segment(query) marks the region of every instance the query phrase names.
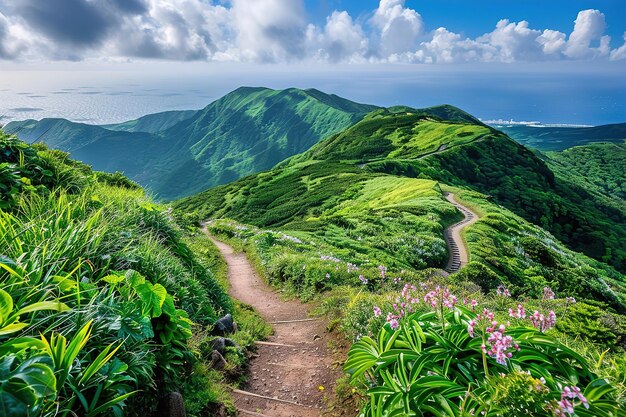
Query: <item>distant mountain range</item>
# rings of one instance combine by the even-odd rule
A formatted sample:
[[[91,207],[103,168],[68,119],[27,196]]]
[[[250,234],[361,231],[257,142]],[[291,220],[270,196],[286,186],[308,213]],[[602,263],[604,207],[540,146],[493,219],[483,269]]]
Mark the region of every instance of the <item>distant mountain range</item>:
[[[202,110],[158,113],[116,125],[94,126],[57,119],[31,120],[10,123],[6,128],[28,142],[43,141],[51,147],[64,150],[98,170],[123,172],[164,200],[177,199],[269,169],[321,161],[334,164],[352,160],[351,170],[360,169],[410,177],[429,178],[449,185],[467,187],[492,196],[497,202],[530,221],[550,231],[571,247],[626,271],[626,211],[621,143],[626,136],[626,124],[583,128],[508,126],[491,127],[458,108],[447,105],[416,109],[407,106],[381,107],[358,103],[313,89],[274,90],[265,88],[242,87],[213,102]],[[261,206],[251,206],[237,216],[250,223],[272,225],[262,221],[267,207],[280,207],[279,200],[290,194],[266,193]],[[529,150],[510,139],[506,134],[542,151],[560,149],[600,141],[613,141],[613,149],[600,145],[560,155]],[[288,203],[296,206],[281,209],[277,225],[287,221],[293,209],[306,210],[301,196]],[[316,188],[307,178],[292,183],[295,191],[307,187],[309,194]],[[234,204],[229,197],[222,204],[225,211]],[[582,154],[590,163],[578,163]],[[198,208],[205,206],[196,200]]]
[[[118,124],[98,126],[73,122],[63,119],[29,120],[9,123],[5,128],[6,132],[15,134],[29,143],[40,141],[52,148],[63,150],[98,170],[113,172],[120,171],[147,188],[158,197],[165,200],[175,199],[270,168],[284,159],[307,150],[322,139],[347,128],[380,107],[358,103],[313,89],[298,89],[274,90],[266,88],[241,87],[198,111],[172,111],[148,115],[138,119]],[[418,112],[435,118],[481,124],[476,118],[452,106],[443,105],[419,110],[404,106],[391,107],[392,112]]]
[[[503,132],[523,145],[535,148],[544,151],[561,151],[576,146],[597,142],[623,143],[626,138],[626,123],[614,124],[591,127],[571,127],[553,126],[529,125],[517,124],[513,125],[499,124],[492,124],[492,126]]]
[[[101,126],[88,125],[60,119],[29,120],[9,123],[5,129],[8,133],[14,133],[27,142],[42,141],[51,147],[70,152],[73,157],[104,171],[121,171],[150,190],[162,199],[174,199],[269,168],[285,158],[303,151],[327,136],[347,128],[378,107],[354,102],[313,89],[303,90],[297,89],[275,90],[260,88],[242,87],[217,100],[201,110],[158,113],[120,124]]]

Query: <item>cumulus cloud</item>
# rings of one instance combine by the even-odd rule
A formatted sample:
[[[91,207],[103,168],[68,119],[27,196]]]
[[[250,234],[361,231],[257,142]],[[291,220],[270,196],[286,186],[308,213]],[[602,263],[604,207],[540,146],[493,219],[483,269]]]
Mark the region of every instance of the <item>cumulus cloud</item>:
[[[384,56],[405,52],[413,49],[424,28],[421,16],[415,10],[404,7],[404,0],[381,0],[370,22],[380,31],[379,36],[380,46],[379,53]]]
[[[504,19],[498,21],[493,30],[475,38],[466,38],[443,27],[428,31],[420,13],[406,6],[404,0],[380,0],[378,6],[368,15],[356,19],[345,11],[335,10],[319,25],[308,22],[303,0],[19,0],[0,0],[0,59],[42,60],[76,60],[97,57],[248,62],[289,62],[293,61],[342,62],[415,62],[424,63],[489,62],[509,62],[555,60],[624,59],[626,54],[626,44],[611,51],[609,36],[605,35],[606,26],[605,17],[599,10],[581,10],[576,18],[570,34],[548,28],[535,28],[527,21],[514,22]]]
[[[572,58],[592,58],[598,56],[604,56],[608,54],[610,49],[609,46],[610,36],[603,36],[606,27],[605,16],[598,10],[584,10],[579,12],[575,24],[573,32],[571,33],[564,50],[565,55]],[[591,46],[593,41],[598,41],[600,44],[596,47]]]
[[[245,60],[252,60],[266,62],[282,61],[300,58],[304,57],[304,43],[306,27],[306,22],[304,18],[304,3],[300,0],[257,0],[252,2],[245,0],[232,0],[232,12],[237,31],[236,44]]]
[[[617,60],[626,59],[626,31],[623,36],[624,42],[624,44],[620,47],[612,51],[611,50],[610,59],[613,60]]]
[[[307,34],[306,39],[312,50],[314,57],[324,62],[361,61],[368,48],[368,41],[361,26],[353,21],[352,17],[346,11],[334,11],[327,19],[326,25],[321,30],[314,25],[310,24],[307,29]]]

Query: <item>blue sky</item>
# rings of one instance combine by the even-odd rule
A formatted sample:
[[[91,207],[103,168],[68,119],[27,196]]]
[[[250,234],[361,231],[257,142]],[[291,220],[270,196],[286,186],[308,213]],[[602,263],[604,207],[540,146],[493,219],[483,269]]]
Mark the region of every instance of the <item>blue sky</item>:
[[[0,61],[17,62],[143,60],[260,63],[407,63],[450,64],[470,62],[507,62],[625,60],[626,2],[619,0],[508,1],[504,0],[320,0],[19,0],[0,0]]]
[[[453,31],[463,33],[472,38],[492,30],[498,20],[507,19],[514,21],[528,20],[533,26],[556,29],[565,32],[571,31],[574,20],[580,10],[597,9],[605,14],[608,26],[607,33],[619,42],[626,27],[626,1],[620,0],[429,0],[407,0],[405,5],[418,11],[432,30],[442,26]],[[347,10],[352,16],[366,16],[378,6],[378,0],[306,0],[306,7],[313,20],[322,23],[333,10]]]
[[[11,108],[42,108],[27,117],[73,115],[71,106],[80,101],[89,114],[78,114],[74,119],[118,121],[139,111],[155,111],[196,107],[241,85],[261,85],[275,88],[314,87],[352,99],[381,105],[400,104],[419,106],[446,103],[457,105],[483,118],[510,118],[557,122],[598,124],[624,121],[626,107],[626,0],[166,0],[0,0],[0,102],[0,113],[11,118],[23,117]],[[93,80],[87,84],[99,92],[105,86],[116,94],[115,83],[127,82],[145,87],[181,85],[180,73],[195,83],[174,102],[175,91],[166,91],[157,99],[148,96],[141,105],[112,94],[104,101],[97,101],[98,94],[69,96],[58,94],[58,89],[73,88],[72,79]],[[103,102],[124,109],[122,113],[102,115]],[[38,84],[37,92],[28,86]]]

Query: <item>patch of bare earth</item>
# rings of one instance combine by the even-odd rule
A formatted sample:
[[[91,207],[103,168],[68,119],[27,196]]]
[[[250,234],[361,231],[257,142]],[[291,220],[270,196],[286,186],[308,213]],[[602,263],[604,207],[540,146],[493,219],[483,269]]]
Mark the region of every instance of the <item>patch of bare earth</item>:
[[[228,274],[231,286],[230,295],[235,298],[254,307],[274,327],[274,334],[265,342],[259,342],[255,357],[251,360],[249,377],[246,386],[234,392],[236,403],[240,416],[257,415],[277,417],[315,417],[320,416],[324,407],[324,397],[331,392],[335,382],[341,375],[341,371],[332,354],[328,350],[328,343],[331,337],[326,331],[326,320],[309,318],[309,305],[295,300],[284,301],[258,276],[244,253],[235,253],[230,246],[211,237],[211,239],[217,246],[228,265]]]

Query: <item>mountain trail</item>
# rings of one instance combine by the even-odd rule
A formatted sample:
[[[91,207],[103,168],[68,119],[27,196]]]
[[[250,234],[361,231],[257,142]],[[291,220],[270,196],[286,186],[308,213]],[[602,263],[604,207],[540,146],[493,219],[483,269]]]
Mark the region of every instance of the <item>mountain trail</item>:
[[[467,245],[461,235],[461,231],[466,227],[474,223],[479,219],[478,215],[465,206],[456,201],[454,194],[445,191],[444,195],[447,200],[454,205],[457,209],[461,211],[464,216],[463,220],[447,227],[444,231],[444,236],[450,255],[448,263],[445,269],[448,273],[454,273],[458,271],[469,262],[469,251]]]
[[[283,301],[258,275],[244,253],[235,253],[233,248],[209,235],[210,239],[215,243],[228,265],[228,276],[231,286],[230,295],[242,302],[253,306],[274,329],[274,334],[265,342],[257,342],[258,349],[250,364],[249,380],[243,390],[234,390],[235,403],[240,416],[257,415],[265,415],[275,417],[319,417],[323,408],[325,393],[332,393],[332,388],[340,373],[333,365],[334,360],[326,347],[330,336],[326,332],[325,320],[308,318],[309,306],[296,300]]]

